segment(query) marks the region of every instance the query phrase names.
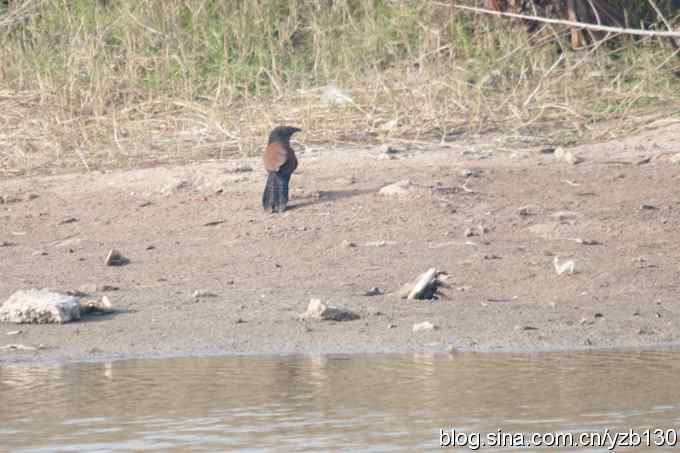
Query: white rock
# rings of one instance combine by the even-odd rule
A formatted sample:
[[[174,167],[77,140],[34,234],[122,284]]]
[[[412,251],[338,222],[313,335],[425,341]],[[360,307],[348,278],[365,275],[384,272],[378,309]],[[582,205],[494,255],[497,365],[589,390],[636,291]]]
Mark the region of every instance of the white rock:
[[[574,165],[576,165],[583,162],[585,159],[579,156],[575,156],[571,151],[566,150],[561,147],[555,148],[554,156],[556,160],[565,162]]]
[[[300,315],[300,318],[304,320],[322,320],[345,321],[359,319],[358,315],[348,310],[325,305],[318,299],[311,299],[306,312]]]
[[[410,180],[404,180],[382,187],[379,191],[380,195],[395,196],[401,196],[410,194],[414,191],[414,187]]]
[[[669,162],[673,164],[680,164],[680,153],[678,153],[670,157]]]
[[[50,323],[66,323],[80,318],[80,305],[78,299],[74,297],[62,294],[50,292],[46,289],[39,290],[34,289],[28,290],[20,290],[11,295],[0,308],[0,322],[25,323],[35,323],[39,324]]]
[[[436,329],[436,326],[431,323],[432,322],[426,321],[425,322],[417,323],[413,325],[412,331],[414,332],[427,331],[431,331]]]
[[[557,275],[568,274],[575,274],[575,263],[572,259],[559,264],[559,260],[558,256],[555,256],[553,262],[554,268]]]
[[[412,290],[408,293],[407,299],[424,299],[427,297],[428,293],[431,294],[436,290],[436,278],[437,272],[435,268],[430,268],[429,270],[422,274],[418,277]]]

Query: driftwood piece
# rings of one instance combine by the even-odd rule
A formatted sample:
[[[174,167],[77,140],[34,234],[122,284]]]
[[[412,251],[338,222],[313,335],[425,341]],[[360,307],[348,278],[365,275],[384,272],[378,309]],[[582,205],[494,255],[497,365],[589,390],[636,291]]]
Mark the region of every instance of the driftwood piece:
[[[452,5],[440,2],[433,2],[436,4],[462,10],[471,12],[477,14],[485,14],[526,20],[544,23],[563,25],[571,27],[576,27],[581,29],[631,35],[672,38],[680,38],[680,32],[670,31],[658,31],[609,26],[605,25],[597,25],[589,23],[558,19],[514,13],[497,11],[455,4]]]

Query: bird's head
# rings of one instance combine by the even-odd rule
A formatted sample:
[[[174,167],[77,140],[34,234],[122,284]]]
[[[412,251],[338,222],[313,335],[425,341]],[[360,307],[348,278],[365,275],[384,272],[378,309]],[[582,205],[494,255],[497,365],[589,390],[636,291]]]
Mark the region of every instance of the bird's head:
[[[292,135],[297,132],[301,131],[301,129],[296,127],[288,126],[278,126],[271,131],[269,137],[269,144],[277,142],[288,143]]]

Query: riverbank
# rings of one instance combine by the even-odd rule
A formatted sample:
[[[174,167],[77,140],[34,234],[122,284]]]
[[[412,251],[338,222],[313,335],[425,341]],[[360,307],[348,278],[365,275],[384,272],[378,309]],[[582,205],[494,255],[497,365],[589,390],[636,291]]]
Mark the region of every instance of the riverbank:
[[[579,164],[558,160],[547,147],[503,148],[490,139],[444,144],[394,142],[395,154],[376,148],[299,147],[300,171],[292,178],[292,209],[280,216],[263,215],[258,205],[264,177],[258,159],[212,161],[172,167],[153,166],[132,170],[8,179],[0,182],[0,302],[19,289],[46,287],[59,291],[79,289],[108,297],[118,313],[63,325],[0,325],[0,362],[85,359],[204,354],[430,351],[554,350],[655,347],[680,342],[680,309],[678,305],[680,240],[680,167],[671,161],[679,152],[680,128],[670,120],[621,140],[568,148]],[[448,274],[447,287],[435,301],[407,301],[392,293],[432,266]],[[312,298],[355,311],[361,319],[344,322],[298,320]],[[119,250],[131,261],[123,267],[104,266],[104,258],[111,247]],[[381,195],[378,189],[401,180],[411,181],[402,195]],[[576,273],[557,275],[553,262],[573,259]],[[32,352],[1,349],[11,343],[39,348]],[[428,320],[436,329],[413,333],[413,325]],[[364,295],[375,286],[386,294]],[[194,298],[196,290],[213,294]]]

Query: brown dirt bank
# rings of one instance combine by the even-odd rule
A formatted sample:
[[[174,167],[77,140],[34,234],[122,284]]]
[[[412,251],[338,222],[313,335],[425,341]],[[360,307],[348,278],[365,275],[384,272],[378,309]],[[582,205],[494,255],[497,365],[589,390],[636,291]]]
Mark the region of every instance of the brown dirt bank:
[[[292,209],[283,215],[263,215],[258,205],[264,177],[258,160],[206,162],[186,166],[5,180],[0,183],[0,301],[18,289],[34,287],[68,290],[87,285],[109,285],[119,289],[105,292],[120,313],[65,325],[0,325],[0,347],[13,343],[45,347],[34,352],[0,350],[0,361],[74,359],[168,354],[334,352],[442,350],[562,349],[655,346],[680,342],[680,168],[668,158],[680,150],[680,126],[676,123],[619,141],[571,148],[586,161],[577,165],[559,162],[537,149],[500,149],[490,142],[449,145],[399,145],[398,159],[379,159],[379,149],[307,149],[300,152],[300,172],[292,178]],[[448,272],[450,286],[439,301],[405,301],[391,295],[363,296],[370,287],[379,287],[390,293],[431,266]],[[345,323],[298,321],[297,317],[313,297],[356,311],[362,319]],[[409,178],[414,192],[400,198],[377,194],[381,186]],[[102,262],[109,248],[117,248],[131,260],[125,267],[105,267]],[[552,267],[554,257],[575,259],[577,274],[558,276]],[[438,330],[412,333],[412,324],[430,320]],[[211,291],[217,297],[192,298],[194,290]],[[463,169],[478,169],[482,172],[466,181]],[[5,335],[21,328],[20,335]]]

